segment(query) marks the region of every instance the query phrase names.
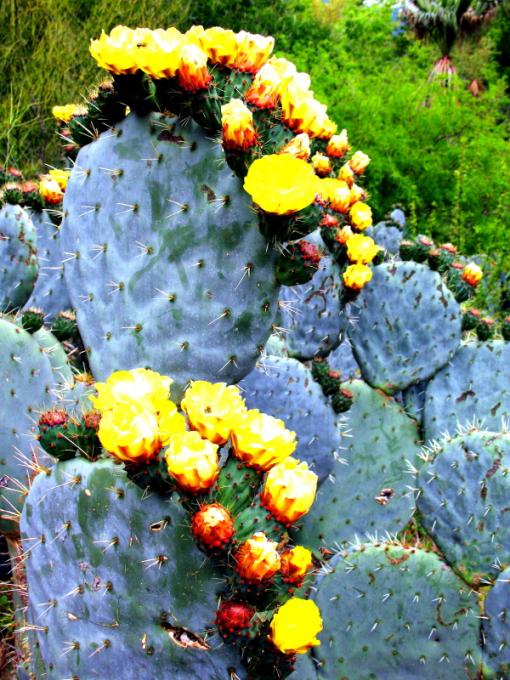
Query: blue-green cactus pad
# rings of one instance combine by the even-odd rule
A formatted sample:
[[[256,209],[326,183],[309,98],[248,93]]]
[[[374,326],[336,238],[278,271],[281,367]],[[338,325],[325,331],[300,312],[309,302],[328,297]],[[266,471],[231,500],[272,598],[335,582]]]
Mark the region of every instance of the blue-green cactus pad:
[[[313,650],[319,663],[318,680],[474,680],[478,675],[481,653],[479,647],[479,612],[476,595],[433,553],[383,544],[379,545],[362,545],[337,557],[327,565],[328,573],[321,578],[313,598],[321,610],[324,622],[324,631],[319,637],[321,645]]]
[[[373,278],[362,290],[356,300],[347,306],[350,319],[348,333],[363,376],[368,383],[392,393],[429,377],[447,363],[459,346],[461,334],[461,318],[459,306],[439,275],[426,266],[412,262],[383,263],[373,268]]]
[[[132,113],[114,130],[106,132],[81,150],[66,189],[61,244],[65,260],[66,281],[84,343],[90,351],[90,362],[95,379],[104,379],[114,370],[146,366],[175,378],[174,391],[191,379],[236,382],[252,369],[268,338],[276,312],[278,291],[273,270],[274,257],[259,229],[258,218],[239,180],[226,164],[220,144],[206,137],[202,129],[190,121],[183,125],[175,118],[152,114],[142,118]]]
[[[144,491],[128,480],[123,467],[109,460],[90,463],[81,458],[55,465],[50,475],[40,475],[35,481],[24,508],[21,527],[30,555],[26,561],[30,605],[28,615],[31,622],[44,628],[37,631],[40,652],[47,669],[47,678],[105,679],[118,677],[120,670],[125,678],[156,678],[164,680],[229,680],[229,669],[244,677],[235,648],[224,644],[213,632],[213,623],[221,581],[204,554],[195,546],[184,510],[174,497],[164,498]],[[209,650],[178,646],[169,635],[169,626],[187,631],[179,635],[185,645],[191,640],[206,640]]]
[[[342,447],[339,458],[335,460],[331,478],[325,481],[320,488],[311,510],[302,520],[302,528],[296,537],[300,542],[313,548],[324,547],[331,549],[350,541],[370,535],[396,534],[407,524],[415,509],[414,489],[415,477],[409,471],[417,465],[419,451],[417,425],[409,419],[394,400],[371,388],[360,380],[346,385],[353,394],[353,405],[344,415]]]
[[[508,512],[510,508],[510,435],[497,433],[473,431],[464,435],[443,440],[433,452],[431,462],[421,468],[418,481],[420,490],[417,502],[423,525],[441,549],[449,563],[470,583],[485,583],[498,574],[501,566],[510,565],[510,528],[508,520]]]
[[[510,418],[510,384],[509,377],[510,355],[510,344],[502,341],[492,341],[484,343],[475,343],[462,346],[448,364],[434,376],[428,385],[424,410],[424,429],[427,440],[438,438],[446,433],[455,434],[459,424],[463,426],[475,422],[481,423],[485,429],[499,431],[503,420]]]
[[[37,243],[36,231],[28,213],[19,205],[7,204],[0,208],[0,311],[4,312],[19,308],[27,301],[32,291],[37,275],[38,268],[36,251]]]
[[[484,615],[482,625],[483,631],[485,664],[490,669],[484,677],[496,680],[508,680],[510,676],[510,569],[506,569],[501,573],[493,587],[488,593],[484,603]]]

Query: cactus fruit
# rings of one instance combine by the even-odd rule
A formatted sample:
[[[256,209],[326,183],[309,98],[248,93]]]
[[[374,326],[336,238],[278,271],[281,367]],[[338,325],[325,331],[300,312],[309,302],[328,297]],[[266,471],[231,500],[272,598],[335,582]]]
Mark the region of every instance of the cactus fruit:
[[[37,276],[38,269],[36,252],[37,242],[36,231],[28,213],[18,205],[5,204],[0,209],[0,311],[5,312],[17,309],[24,305],[30,296]]]
[[[434,554],[418,549],[406,549],[396,544],[361,544],[337,556],[327,565],[313,597],[323,612],[327,612],[321,646],[313,651],[318,663],[317,677],[321,680],[336,680],[343,678],[362,680],[408,680],[413,677],[423,680],[474,680],[479,677],[481,662],[479,612],[476,595]]]
[[[408,418],[394,400],[369,387],[361,381],[354,381],[347,386],[354,396],[350,410],[345,413],[342,428],[346,435],[342,440],[342,449],[334,464],[332,475],[319,488],[316,501],[302,523],[302,528],[296,535],[302,544],[315,548],[323,547],[330,550],[366,535],[382,535],[386,532],[395,534],[406,525],[415,508],[414,489],[412,468],[418,464],[418,434],[415,423]]]
[[[407,262],[388,264],[382,264],[374,268],[374,279],[347,308],[350,321],[348,328],[349,339],[363,376],[368,383],[391,393],[428,378],[449,361],[460,343],[461,321],[459,306],[437,274],[424,265]]]
[[[427,464],[421,468],[418,481],[420,489],[417,502],[423,525],[443,552],[448,562],[469,583],[477,585],[490,583],[501,570],[510,563],[510,543],[505,514],[507,510],[510,487],[507,471],[510,466],[510,438],[509,434],[473,431],[455,437],[445,439],[433,447],[427,457]]]
[[[474,422],[483,422],[483,427],[489,430],[500,431],[502,420],[510,417],[510,390],[508,384],[508,367],[510,360],[510,346],[502,341],[492,341],[485,343],[474,343],[461,346],[451,361],[432,378],[427,386],[424,411],[424,430],[426,439],[437,439],[447,432],[452,435],[456,432],[458,425],[464,426]]]

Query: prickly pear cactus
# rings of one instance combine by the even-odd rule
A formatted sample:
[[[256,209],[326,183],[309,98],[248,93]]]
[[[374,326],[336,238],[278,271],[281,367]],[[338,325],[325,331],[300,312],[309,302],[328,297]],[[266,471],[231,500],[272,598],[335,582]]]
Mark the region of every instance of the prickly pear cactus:
[[[505,569],[498,577],[494,585],[487,594],[484,605],[484,614],[482,624],[482,631],[484,642],[484,661],[494,675],[489,675],[497,680],[506,680],[510,675],[510,569]]]
[[[326,616],[323,643],[313,651],[318,663],[318,680],[336,680],[343,678],[350,680],[408,680],[413,677],[425,680],[462,680],[479,678],[481,664],[479,612],[476,596],[435,554],[418,549],[407,549],[391,544],[363,544],[340,555],[329,563],[313,597]]]
[[[31,335],[43,350],[50,362],[54,376],[54,381],[59,384],[73,383],[73,373],[66,353],[62,345],[52,333],[43,327]]]
[[[132,114],[114,129],[82,149],[70,178],[64,201],[65,216],[61,236],[62,251],[68,254],[65,269],[67,285],[96,379],[104,378],[116,369],[147,365],[172,375],[181,386],[190,378],[237,381],[250,370],[268,338],[276,309],[277,290],[271,261],[248,195],[225,162],[221,149],[194,123],[182,124],[175,118],[154,114],[144,117]]]
[[[342,289],[340,270],[330,254],[321,258],[317,271],[308,283],[290,287],[282,286],[279,304],[281,319],[281,325],[284,330],[285,340],[291,355],[299,359],[310,359],[316,356],[326,355],[337,347],[340,341],[340,334],[345,326],[340,294]],[[312,242],[318,242],[323,244],[317,231],[309,237]]]
[[[59,242],[60,234],[60,228],[51,220],[47,211],[41,211],[29,210],[29,214],[37,233],[37,254],[39,269],[34,288],[29,299],[25,304],[25,308],[35,307],[43,310],[48,321],[52,320],[57,313],[71,307],[64,276],[62,260],[66,258],[61,253]]]
[[[346,385],[353,396],[353,405],[344,415],[342,449],[335,460],[331,477],[323,483],[318,492],[316,503],[305,517],[298,535],[300,542],[315,548],[323,547],[333,549],[357,538],[362,539],[368,535],[394,534],[403,529],[414,511],[415,504],[412,468],[418,461],[418,433],[415,425],[392,399],[371,388],[361,381],[355,381]]]
[[[510,534],[506,520],[510,490],[508,471],[510,464],[510,434],[473,431],[456,437],[446,439],[432,449],[428,457],[428,462],[421,468],[418,480],[419,492],[417,503],[421,514],[423,525],[441,549],[448,561],[469,584],[488,584],[510,561]]]
[[[243,396],[249,408],[258,408],[284,421],[289,428],[296,432],[298,439],[297,453],[318,475],[322,482],[332,471],[335,459],[341,455],[342,442],[339,424],[331,407],[313,378],[309,369],[295,359],[282,357],[268,356],[247,376],[239,384],[243,391]]]
[[[27,575],[30,585],[29,621],[38,627],[39,648],[48,678],[86,678],[115,676],[129,658],[129,677],[153,677],[155,668],[161,679],[227,680],[234,673],[244,678],[242,667],[233,648],[222,643],[221,638],[210,633],[216,607],[218,580],[211,564],[195,546],[185,521],[186,513],[175,498],[162,499],[141,489],[129,481],[123,468],[110,460],[93,463],[83,460],[74,460],[56,465],[50,475],[42,475],[35,481],[23,513],[22,532],[30,550],[27,562]]]
[[[37,237],[35,229],[28,213],[18,205],[5,204],[0,210],[0,310],[4,313],[18,308],[25,304],[31,293],[37,276],[38,268],[36,252],[37,242]]]
[[[397,262],[375,266],[373,280],[348,307],[349,318],[348,334],[363,376],[368,383],[392,393],[428,378],[448,362],[460,344],[461,328],[460,307],[437,273],[430,271],[428,267],[412,262]]]
[[[427,439],[437,439],[447,432],[452,435],[456,432],[458,425],[465,426],[475,421],[483,423],[483,428],[499,432],[502,422],[510,416],[510,390],[508,382],[508,367],[510,363],[510,345],[502,341],[492,341],[485,343],[473,343],[462,346],[449,363],[432,378],[426,390],[424,412],[424,431]]]
[[[3,381],[0,407],[0,531],[4,533],[16,533],[18,516],[25,496],[28,491],[27,484],[28,477],[32,472],[31,467],[38,467],[34,462],[42,457],[35,438],[35,426],[38,410],[48,406],[56,399],[55,389],[56,381],[48,355],[31,335],[11,322],[0,318],[0,334],[2,349],[0,356],[0,373]]]

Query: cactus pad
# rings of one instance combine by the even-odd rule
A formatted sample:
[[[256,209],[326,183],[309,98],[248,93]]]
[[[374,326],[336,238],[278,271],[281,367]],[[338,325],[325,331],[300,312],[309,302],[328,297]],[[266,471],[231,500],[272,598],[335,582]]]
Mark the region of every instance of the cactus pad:
[[[0,208],[0,311],[4,312],[19,308],[28,300],[34,285],[38,271],[36,251],[37,238],[34,226],[27,212],[18,205],[7,204]]]

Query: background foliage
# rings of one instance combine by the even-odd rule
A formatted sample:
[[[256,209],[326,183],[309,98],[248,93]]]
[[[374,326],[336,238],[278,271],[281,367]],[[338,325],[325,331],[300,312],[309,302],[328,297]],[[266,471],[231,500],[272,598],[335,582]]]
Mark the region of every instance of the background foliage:
[[[509,259],[510,251],[506,231],[510,224],[510,179],[508,75],[510,71],[510,12],[508,0],[480,45],[463,45],[452,55],[459,74],[451,90],[437,80],[429,82],[429,73],[439,55],[434,46],[419,42],[409,33],[401,30],[389,5],[362,6],[355,0],[252,0],[209,1],[144,0],[134,3],[113,3],[107,0],[6,0],[0,4],[0,68],[4,76],[0,81],[0,124],[4,133],[0,143],[0,159],[37,171],[43,163],[58,164],[59,150],[51,117],[51,105],[81,100],[91,86],[103,77],[88,54],[89,38],[120,23],[153,27],[175,25],[184,30],[194,22],[273,34],[277,40],[277,52],[294,60],[301,69],[309,71],[317,95],[328,104],[333,118],[349,131],[351,142],[374,158],[365,183],[370,191],[370,202],[379,220],[395,203],[402,203],[411,218],[412,231],[430,233],[438,240],[451,240],[470,253],[485,251]],[[483,88],[479,96],[473,96],[466,87],[475,78]]]

